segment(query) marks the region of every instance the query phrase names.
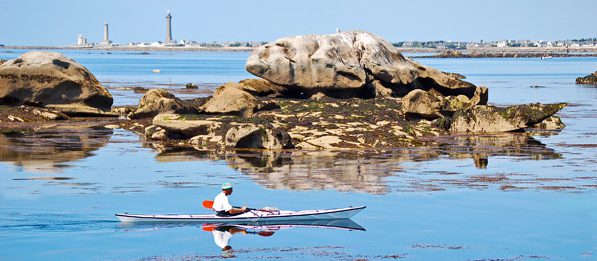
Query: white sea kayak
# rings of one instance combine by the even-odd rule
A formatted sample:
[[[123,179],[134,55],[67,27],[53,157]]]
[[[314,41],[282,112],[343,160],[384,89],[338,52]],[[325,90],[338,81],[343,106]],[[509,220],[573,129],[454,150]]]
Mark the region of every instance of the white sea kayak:
[[[360,206],[356,207],[351,207],[334,209],[316,210],[307,210],[295,211],[285,210],[273,211],[253,210],[239,215],[227,217],[221,217],[214,214],[203,215],[199,214],[130,214],[126,213],[120,214],[115,214],[121,222],[173,222],[177,221],[190,222],[214,222],[223,223],[246,222],[273,221],[292,221],[323,220],[348,219],[363,210],[366,206]]]

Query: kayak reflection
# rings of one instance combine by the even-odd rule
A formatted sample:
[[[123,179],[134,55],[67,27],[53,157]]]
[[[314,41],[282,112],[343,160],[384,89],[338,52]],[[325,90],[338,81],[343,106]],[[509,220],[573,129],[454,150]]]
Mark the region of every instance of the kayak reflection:
[[[211,232],[214,238],[214,242],[222,251],[222,256],[226,258],[235,256],[234,255],[230,242],[233,235],[237,234],[248,235],[258,235],[264,237],[271,237],[275,232],[286,229],[299,228],[312,228],[319,229],[326,228],[353,231],[366,231],[363,227],[349,219],[343,219],[339,220],[323,220],[303,221],[281,222],[263,222],[253,223],[231,224],[204,224],[202,227],[202,231]]]

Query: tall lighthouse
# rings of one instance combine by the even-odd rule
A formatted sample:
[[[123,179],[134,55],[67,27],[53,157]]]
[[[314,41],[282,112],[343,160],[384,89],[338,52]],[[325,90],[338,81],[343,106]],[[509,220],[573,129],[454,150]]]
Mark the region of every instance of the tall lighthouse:
[[[167,11],[166,20],[166,37],[165,44],[167,45],[172,44],[172,39],[171,22],[172,17],[170,11],[170,10]]]

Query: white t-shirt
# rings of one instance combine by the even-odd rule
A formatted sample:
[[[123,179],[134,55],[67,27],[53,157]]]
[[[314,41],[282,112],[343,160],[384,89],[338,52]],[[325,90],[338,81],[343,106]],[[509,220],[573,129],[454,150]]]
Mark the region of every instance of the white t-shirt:
[[[215,198],[213,206],[213,210],[218,212],[219,211],[228,211],[232,209],[232,207],[229,202],[227,195],[226,196],[224,192],[220,192]]]
[[[233,235],[229,232],[227,231],[221,232],[223,231],[213,230],[212,233],[214,237],[214,242],[222,249],[229,245],[229,242],[232,236]]]

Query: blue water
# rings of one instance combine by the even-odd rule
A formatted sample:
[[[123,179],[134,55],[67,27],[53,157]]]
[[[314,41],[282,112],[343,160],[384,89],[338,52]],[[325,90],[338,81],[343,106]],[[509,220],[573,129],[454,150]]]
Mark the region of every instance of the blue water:
[[[519,58],[515,59],[418,59],[422,63],[447,71],[464,74],[470,82],[490,87],[490,103],[501,105],[534,102],[571,102],[560,114],[567,127],[559,133],[546,133],[479,136],[472,139],[449,137],[444,146],[397,150],[392,152],[359,154],[324,152],[304,155],[300,153],[221,156],[189,150],[155,149],[133,133],[120,129],[0,136],[0,260],[56,260],[219,259],[222,253],[210,233],[203,230],[201,224],[126,226],[116,221],[113,213],[207,213],[199,203],[215,196],[222,181],[232,181],[235,185],[232,202],[254,207],[273,206],[283,209],[307,209],[367,205],[366,209],[352,219],[367,231],[349,231],[326,228],[299,228],[279,230],[270,236],[234,234],[230,242],[235,256],[240,259],[271,258],[320,260],[389,259],[403,257],[410,260],[595,260],[597,253],[597,130],[597,87],[574,85],[574,79],[597,69],[597,58],[556,58],[549,60]],[[101,52],[66,51],[67,55],[82,63],[94,73],[100,81],[114,86],[127,85],[160,86],[171,81],[176,83],[195,82],[206,86],[251,77],[244,70],[245,53],[152,52],[148,55],[113,52],[109,55]],[[117,103],[135,104],[137,97],[122,89],[115,97]],[[486,169],[475,164],[475,156],[487,157]],[[0,53],[0,59],[13,58],[19,53]],[[160,74],[151,73],[156,68],[163,70]],[[491,182],[482,177],[500,178]]]

